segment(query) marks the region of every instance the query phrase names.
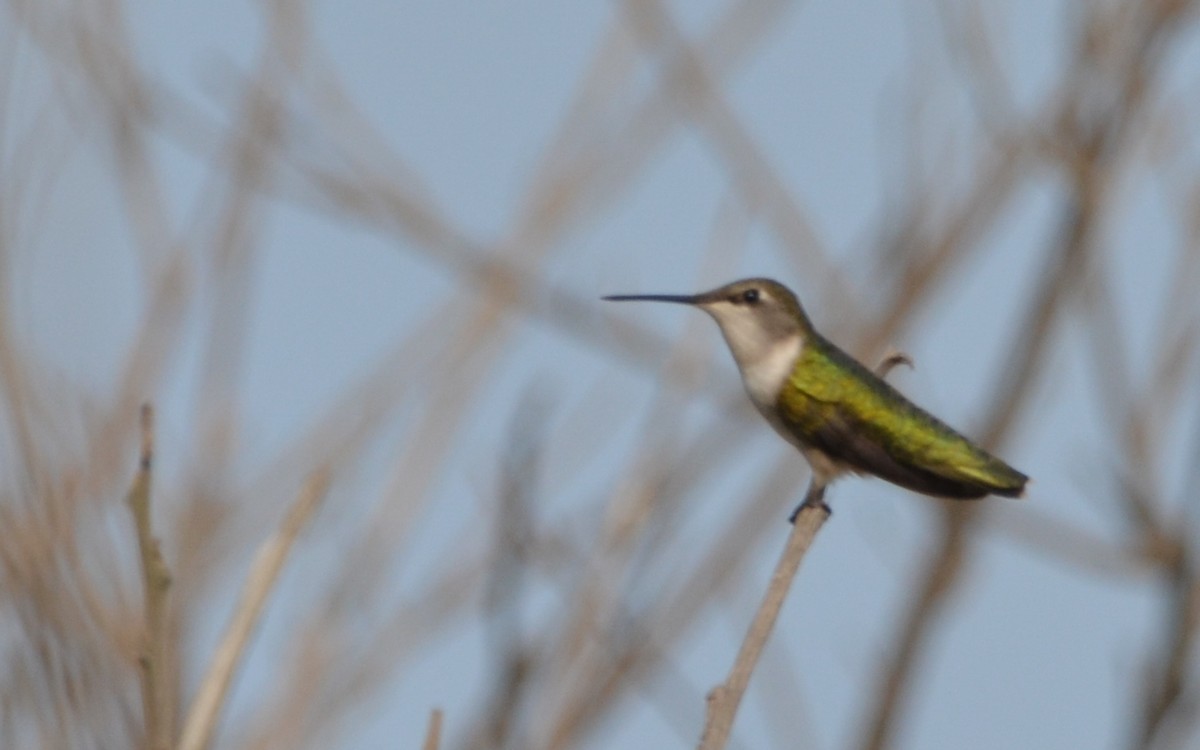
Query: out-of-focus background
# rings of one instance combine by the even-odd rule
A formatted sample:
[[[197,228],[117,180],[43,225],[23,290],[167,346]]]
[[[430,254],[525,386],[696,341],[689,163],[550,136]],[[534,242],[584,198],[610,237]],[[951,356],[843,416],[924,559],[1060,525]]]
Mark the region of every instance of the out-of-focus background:
[[[420,748],[440,710],[442,748],[689,748],[699,739],[707,691],[724,677],[764,588],[808,476],[804,462],[751,411],[713,323],[683,307],[602,304],[603,293],[696,292],[744,275],[770,275],[795,288],[821,331],[869,364],[896,348],[916,361],[890,378],[902,391],[1034,477],[1027,500],[960,505],[914,495],[875,480],[845,479],[828,493],[834,513],[807,557],[737,719],[733,746],[748,748],[1196,748],[1200,437],[1200,15],[1188,0],[1026,2],[927,0],[293,3],[8,0],[0,19],[0,748],[173,747],[196,702],[258,553],[319,475],[331,485],[293,544],[231,678],[212,748]],[[141,404],[154,404],[149,529],[139,536],[127,498],[139,462]],[[149,537],[158,537],[168,588],[155,566]]]

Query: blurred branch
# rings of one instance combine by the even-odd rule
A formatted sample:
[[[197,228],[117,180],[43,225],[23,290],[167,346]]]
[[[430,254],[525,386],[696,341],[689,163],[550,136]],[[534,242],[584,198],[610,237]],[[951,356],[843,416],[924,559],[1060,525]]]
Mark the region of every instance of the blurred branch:
[[[463,554],[461,547],[450,545],[452,559],[448,559],[416,596],[406,597],[391,608],[379,625],[364,637],[358,633],[346,634],[338,617],[327,612],[323,601],[317,603],[318,611],[300,627],[291,641],[290,656],[281,662],[288,669],[275,684],[277,692],[270,709],[259,713],[243,747],[253,750],[272,748],[328,747],[316,739],[389,685],[401,672],[405,659],[432,649],[437,640],[465,620],[473,610],[490,568],[487,554]],[[362,597],[381,598],[379,588],[356,592],[360,619],[353,624],[361,626],[369,614],[362,605]],[[476,526],[473,518],[460,534],[460,539]]]
[[[767,224],[782,255],[820,290],[872,354],[921,317],[1001,229],[1047,159],[1060,169],[1070,194],[1031,303],[1004,361],[984,432],[992,443],[1011,434],[1052,353],[1078,277],[1095,280],[1104,217],[1135,140],[1150,129],[1138,111],[1160,81],[1155,66],[1191,3],[1178,0],[1117,1],[1080,7],[1076,56],[1051,49],[1068,70],[1045,104],[1025,119],[1014,97],[1030,80],[1008,66],[978,4],[938,6],[984,137],[973,147],[970,185],[934,170],[889,219],[878,276],[875,325],[864,325],[834,257],[822,252],[792,179],[759,143],[735,72],[779,29],[791,0],[733,0],[700,32],[661,0],[619,4],[554,133],[534,158],[516,213],[494,238],[478,238],[455,206],[444,211],[354,103],[363,80],[342,87],[343,59],[324,59],[301,6],[268,2],[258,65],[213,110],[189,105],[129,51],[140,47],[123,0],[92,7],[19,2],[0,9],[0,67],[29,61],[11,40],[28,34],[46,57],[29,56],[75,113],[71,132],[100,145],[118,204],[141,258],[142,316],[109,401],[49,390],[36,344],[26,347],[9,305],[0,316],[0,403],[7,409],[0,525],[13,532],[0,548],[2,632],[19,634],[0,686],[0,745],[16,744],[28,725],[42,746],[130,746],[94,739],[99,732],[144,732],[152,750],[168,747],[175,723],[178,664],[210,603],[203,589],[235,543],[256,545],[247,515],[275,505],[228,502],[232,462],[217,460],[244,435],[258,439],[239,419],[259,257],[272,240],[258,224],[281,204],[320,213],[336,231],[374,233],[408,255],[427,259],[460,288],[423,312],[427,322],[368,379],[339,392],[329,419],[317,420],[284,451],[252,465],[252,496],[290,493],[297,474],[319,464],[377,466],[375,449],[396,457],[376,507],[349,520],[356,535],[303,620],[290,627],[285,677],[246,708],[248,748],[316,747],[401,676],[405,662],[472,617],[488,583],[497,691],[460,724],[491,729],[496,744],[574,748],[639,689],[681,734],[692,737],[700,690],[672,670],[673,652],[736,580],[802,476],[795,455],[782,456],[709,547],[698,546],[682,507],[707,482],[728,480],[752,443],[745,397],[729,388],[698,388],[708,372],[689,348],[685,367],[657,369],[669,342],[646,327],[601,317],[591,291],[571,292],[553,255],[632,192],[677,136],[694,147],[693,129],[751,221]],[[1137,391],[1118,329],[1129,320],[1104,306],[1121,301],[1103,290],[1084,304],[1101,378],[1098,412],[1111,407],[1122,503],[1140,522],[1129,538],[1110,543],[1048,513],[946,512],[872,705],[878,746],[889,743],[931,630],[970,563],[977,516],[1071,570],[1142,584],[1154,570],[1166,612],[1162,643],[1151,650],[1130,738],[1137,747],[1165,747],[1195,705],[1196,549],[1171,507],[1156,456],[1170,439],[1168,417],[1190,390],[1197,327],[1164,306],[1160,369]],[[521,497],[502,508],[499,561],[450,544],[419,592],[387,600],[389,582],[407,576],[421,517],[472,427],[494,412],[482,400],[497,371],[513,363],[509,336],[533,319],[601,354],[660,372],[661,389],[645,422],[656,423],[619,477],[602,523],[572,515],[554,543],[534,535]],[[150,521],[152,431],[145,415],[142,467],[128,496],[142,553],[143,612],[106,581],[94,548],[108,542],[78,510],[122,496],[138,405],[202,337],[196,394],[200,460],[182,469],[205,484],[170,522],[182,533],[169,578]],[[234,677],[290,544],[278,539],[276,571],[253,594],[266,543],[188,716],[185,741],[199,747],[211,743]],[[25,235],[14,230],[32,169],[6,169],[0,198],[0,285],[20,305],[24,278],[11,277]],[[177,191],[175,155],[162,162],[156,128],[212,172],[182,227],[171,218],[192,190]],[[741,645],[754,651],[712,695],[709,720],[720,711],[727,737],[770,624]],[[139,641],[141,693],[110,691],[104,650],[87,638],[123,646]],[[701,399],[716,405],[707,436],[680,442],[678,414]],[[538,593],[530,562],[564,591],[562,611],[519,607]],[[79,463],[47,423],[84,424]],[[36,130],[8,149],[21,158],[48,150]],[[504,492],[521,493],[532,469],[515,461]],[[441,746],[442,712],[430,714],[424,748]],[[605,460],[594,429],[566,437]],[[1174,295],[1193,299],[1195,278],[1179,274]],[[27,83],[8,66],[0,90]],[[110,718],[135,716],[142,700],[145,728]],[[192,294],[193,268],[207,269],[198,294]]]
[[[1167,628],[1164,651],[1158,663],[1147,670],[1146,678],[1145,703],[1132,748],[1149,750],[1156,746],[1168,723],[1168,719],[1184,694],[1187,676],[1192,666],[1192,656],[1200,619],[1200,580],[1190,559],[1183,557],[1168,572]]]
[[[922,584],[898,633],[891,660],[880,682],[862,747],[877,750],[889,745],[896,715],[913,669],[930,627],[943,610],[946,597],[954,588],[965,566],[969,533],[979,512],[978,506],[947,502],[943,506],[939,546],[926,565]],[[1055,267],[1059,271],[1043,276],[1043,286],[1030,312],[1031,323],[1019,329],[1022,333],[1014,344],[1005,382],[993,402],[982,442],[989,446],[997,444],[1011,427],[1030,390],[1029,384],[1046,349],[1046,344],[1053,329],[1052,325],[1065,301],[1068,268],[1077,269],[1055,255]],[[1082,239],[1089,236],[1073,220],[1070,236],[1075,241],[1066,243],[1061,253],[1075,257],[1083,253]]]
[[[817,533],[829,516],[828,508],[819,503],[824,488],[813,484],[796,518],[783,553],[772,575],[765,597],[748,631],[727,679],[711,691],[708,697],[706,723],[699,747],[703,750],[720,750],[726,746],[739,705],[801,563]]]
[[[328,488],[329,478],[327,470],[320,470],[309,478],[278,530],[261,545],[245,581],[238,605],[197,692],[185,721],[178,746],[180,750],[203,750],[208,746],[235,671],[263,610],[266,599],[276,582],[293,544],[310,519]]]
[[[548,408],[543,394],[531,387],[515,411],[503,467],[496,525],[495,549],[485,595],[488,614],[489,655],[496,661],[493,693],[474,746],[483,748],[528,747],[529,743],[520,734],[520,708],[533,684],[536,651],[525,643],[521,616],[524,597],[529,587],[527,579],[529,552],[535,541],[533,515],[545,441],[544,432]]]
[[[985,525],[993,533],[1005,537],[1034,551],[1051,561],[1074,568],[1077,572],[1100,578],[1132,580],[1146,576],[1156,568],[1170,552],[1162,546],[1135,543],[1121,544],[1103,539],[1049,513],[1035,505],[1013,510],[1005,509],[1001,511],[986,513]]]
[[[422,746],[422,750],[439,750],[440,746],[443,715],[441,709],[433,709],[430,714],[426,736]]]
[[[930,628],[942,611],[945,597],[953,590],[964,568],[968,531],[978,513],[978,508],[947,503],[943,507],[939,546],[926,565],[923,581],[897,636],[890,663],[879,685],[862,747],[867,750],[879,750],[889,745],[901,699],[907,687],[911,672]],[[1031,323],[1020,328],[1020,336],[1013,346],[1013,353],[1007,359],[1006,378],[992,405],[981,443],[988,446],[996,445],[1007,433],[1029,393],[1029,383],[1039,370],[1037,365],[1046,352],[1045,346],[1053,329],[1052,324],[1063,304],[1069,263],[1056,257],[1058,272],[1043,276],[1043,287],[1029,317]],[[1067,244],[1062,253],[1079,254],[1080,248],[1075,244]]]
[[[1200,572],[1194,524],[1196,475],[1195,452],[1184,463],[1183,492],[1187,495],[1183,512],[1173,516],[1161,489],[1166,468],[1161,439],[1168,434],[1171,411],[1154,408],[1172,391],[1171,382],[1178,372],[1176,345],[1166,331],[1160,340],[1161,351],[1149,384],[1138,399],[1131,384],[1123,402],[1128,404],[1128,416],[1113,414],[1115,429],[1123,443],[1121,472],[1126,479],[1119,494],[1135,523],[1131,531],[1147,547],[1163,551],[1156,560],[1165,599],[1161,653],[1147,656],[1142,701],[1130,747],[1136,750],[1182,746],[1196,719],[1195,651],[1200,629]],[[1160,414],[1159,424],[1155,424],[1154,414]]]
[[[952,589],[962,570],[965,554],[968,523],[965,519],[969,509],[962,508],[952,511],[944,511],[938,546],[927,562],[921,580],[920,588],[911,600],[909,611],[895,639],[889,663],[877,688],[873,707],[864,714],[864,723],[867,733],[860,746],[872,750],[883,748],[889,744],[902,695],[907,687],[911,671],[931,625],[936,621],[944,606],[946,596]]]
[[[167,599],[171,582],[171,575],[161,552],[159,540],[154,537],[151,519],[151,481],[154,445],[154,418],[152,405],[144,404],[141,410],[142,439],[139,465],[127,500],[135,522],[144,592],[144,620],[140,651],[138,658],[141,687],[146,746],[154,750],[169,750],[172,734],[172,699],[166,679],[168,674],[166,619]]]
[[[703,550],[703,560],[682,570],[682,582],[674,580],[649,596],[656,606],[633,622],[619,614],[621,599],[596,593],[603,585],[598,579],[611,568],[630,564],[626,559],[611,561],[606,558],[625,551],[633,540],[606,541],[607,549],[586,553],[584,581],[572,581],[572,611],[559,628],[558,647],[547,660],[558,671],[548,670],[548,678],[556,692],[568,692],[576,697],[556,712],[548,748],[556,750],[572,746],[573,739],[581,735],[620,694],[624,686],[650,672],[666,659],[669,646],[694,626],[715,595],[738,580],[747,562],[747,553],[769,528],[779,528],[780,498],[792,495],[800,474],[794,454],[781,456],[744,503],[738,504],[736,516],[726,524],[716,543]],[[704,485],[720,462],[736,452],[729,450],[729,442],[742,443],[729,430],[701,429],[682,457],[670,481],[655,482],[655,474],[645,469],[645,495],[660,506],[680,501],[690,490]],[[644,511],[618,532],[620,537],[630,537],[654,517]],[[601,647],[595,659],[585,659],[580,644],[590,638],[599,638]],[[673,722],[682,737],[694,736],[695,727],[690,714]],[[578,690],[573,691],[560,685],[563,674],[577,675]],[[646,569],[633,570],[630,580],[637,580]],[[666,522],[672,530],[680,524]],[[626,623],[617,629],[613,621]],[[667,510],[656,511],[660,518]]]
[[[790,258],[810,276],[816,273],[832,298],[846,298],[851,295],[844,275],[831,262],[802,205],[794,197],[780,174],[753,139],[737,114],[722,95],[719,83],[709,71],[702,51],[689,44],[661,0],[625,0],[624,9],[635,36],[648,53],[664,55],[663,76],[670,84],[668,101],[676,107],[709,138],[730,179],[747,206],[761,211]],[[852,308],[845,314],[854,315]]]
[[[1049,258],[1047,271],[1007,362],[1006,377],[994,400],[981,443],[991,446],[998,443],[1010,430],[1028,394],[1068,291],[1086,276],[1087,261],[1100,230],[1099,225],[1121,161],[1122,149],[1129,144],[1130,123],[1138,117],[1153,65],[1161,59],[1162,45],[1155,43],[1165,37],[1180,3],[1161,4],[1162,15],[1151,14],[1147,22],[1120,29],[1133,37],[1132,48],[1140,53],[1122,72],[1123,77],[1112,84],[1119,96],[1105,98],[1109,92],[1082,85],[1077,78],[1068,78],[1074,85],[1062,99],[1059,118],[1066,171],[1071,180],[1071,191],[1064,211],[1062,235]],[[880,683],[861,747],[867,750],[880,750],[890,744],[900,703],[922,645],[965,567],[969,530],[978,515],[977,509],[945,506],[939,548],[927,565],[922,585],[901,628],[890,664]],[[1078,69],[1087,69],[1087,56],[1097,51],[1086,45],[1079,51]],[[1107,49],[1117,55],[1127,47],[1113,43]],[[1106,12],[1097,5],[1091,12],[1100,15]],[[1095,98],[1105,104],[1097,109]]]
[[[977,120],[984,129],[992,130],[1011,121],[1017,109],[1013,100],[1011,84],[998,60],[981,1],[957,2],[953,0],[937,0],[937,12],[945,33],[946,45],[950,53],[960,65],[953,67],[966,77],[966,92],[977,111]]]
[[[402,162],[390,152],[357,159],[348,144],[332,144],[348,163],[331,166],[314,155],[310,144],[284,140],[290,133],[278,133],[279,142],[264,142],[259,145],[282,149],[279,159],[291,172],[257,187],[281,199],[341,220],[358,221],[451,271],[461,281],[484,291],[490,300],[498,297],[506,311],[520,312],[576,339],[642,365],[659,361],[663,340],[642,328],[618,322],[610,328],[596,326],[595,302],[547,282],[528,264],[517,263],[496,248],[472,238],[423,195],[389,176],[375,177],[373,164]],[[667,76],[614,133],[606,134],[599,150],[590,136],[572,164],[569,181],[560,160],[543,159],[541,180],[557,188],[551,191],[535,178],[534,185],[551,195],[526,205],[506,246],[543,247],[566,229],[561,215],[574,216],[577,223],[583,223],[584,213],[596,211],[632,177],[637,167],[650,160],[673,129],[675,118],[663,114],[679,108],[666,103],[678,100],[681,82],[677,76]],[[790,3],[785,0],[753,0],[733,3],[697,48],[712,75],[728,75],[741,63]],[[219,129],[208,114],[166,90],[158,90],[155,110],[146,122],[203,159],[209,159]],[[538,231],[536,241],[522,243],[532,221],[549,216],[548,202],[554,204],[554,232]],[[569,117],[563,127],[586,133],[597,123],[579,123]],[[575,134],[563,131],[553,141],[557,143],[570,142]],[[813,258],[815,265],[828,268],[828,261]],[[383,145],[387,140],[379,136],[369,141]],[[369,131],[368,123],[354,124]],[[337,85],[331,74],[329,85]]]

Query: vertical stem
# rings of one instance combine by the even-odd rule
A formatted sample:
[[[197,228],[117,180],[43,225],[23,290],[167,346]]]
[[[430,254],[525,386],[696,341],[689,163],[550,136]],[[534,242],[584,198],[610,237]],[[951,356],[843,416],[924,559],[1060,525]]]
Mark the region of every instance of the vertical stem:
[[[140,652],[138,656],[145,731],[145,745],[153,750],[167,750],[170,746],[172,725],[166,675],[166,606],[171,577],[152,529],[150,499],[154,444],[153,409],[148,403],[141,408],[141,450],[138,469],[127,499],[135,522],[144,592],[144,622]]]
[[[426,736],[422,746],[423,750],[439,750],[441,742],[442,723],[443,715],[441,709],[432,709],[427,728]]]
[[[185,719],[178,746],[179,750],[203,750],[208,747],[236,671],[255,628],[264,610],[267,597],[273,590],[294,543],[316,510],[328,487],[329,473],[323,469],[313,474],[306,483],[279,528],[261,544],[243,585],[239,602],[211,661]]]
[[[727,744],[739,705],[801,563],[819,530],[829,516],[829,510],[822,500],[826,486],[813,482],[810,486],[804,502],[795,514],[793,527],[784,550],[772,576],[768,589],[743,642],[727,680],[709,692],[705,729],[699,746],[701,750],[719,750]]]

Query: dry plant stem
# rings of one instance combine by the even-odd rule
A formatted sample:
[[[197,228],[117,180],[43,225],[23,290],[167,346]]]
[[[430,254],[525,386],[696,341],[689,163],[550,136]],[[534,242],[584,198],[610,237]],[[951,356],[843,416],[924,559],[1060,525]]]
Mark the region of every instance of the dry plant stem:
[[[439,709],[432,709],[430,716],[426,736],[422,746],[422,750],[438,750],[440,746],[442,719],[442,711]]]
[[[166,642],[166,603],[172,578],[162,555],[158,540],[154,537],[151,520],[150,497],[154,442],[153,409],[149,404],[144,404],[140,414],[142,438],[139,465],[127,499],[135,522],[144,592],[144,622],[138,659],[146,746],[155,750],[168,750],[171,736],[171,702],[166,681],[167,667]]]
[[[310,477],[278,530],[260,546],[241,593],[240,600],[187,715],[179,744],[179,750],[201,750],[208,746],[234,673],[248,644],[249,638],[262,613],[266,599],[276,582],[292,546],[325,495],[329,482],[328,473],[322,469]]]
[[[1189,680],[1189,666],[1200,620],[1200,588],[1185,553],[1174,566],[1168,566],[1170,590],[1168,628],[1165,640],[1165,651],[1160,662],[1152,664],[1145,690],[1145,705],[1131,747],[1137,750],[1171,746],[1170,715],[1186,713],[1190,708],[1186,696]]]
[[[797,515],[785,548],[773,574],[765,597],[743,642],[734,665],[727,679],[709,693],[705,729],[699,746],[701,750],[719,750],[726,746],[740,702],[778,616],[789,589],[803,559],[821,527],[829,516],[829,511],[823,502],[824,487],[815,483],[810,486],[804,502]]]

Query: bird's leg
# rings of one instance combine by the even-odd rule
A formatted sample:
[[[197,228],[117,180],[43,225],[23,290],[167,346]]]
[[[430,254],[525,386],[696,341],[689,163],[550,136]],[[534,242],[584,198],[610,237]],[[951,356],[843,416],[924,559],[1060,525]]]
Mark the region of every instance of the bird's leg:
[[[803,502],[796,507],[789,517],[789,523],[794,525],[797,517],[803,508],[808,507],[812,507],[820,509],[829,517],[832,513],[831,509],[823,500],[827,484],[819,483],[814,479],[810,484]]]

